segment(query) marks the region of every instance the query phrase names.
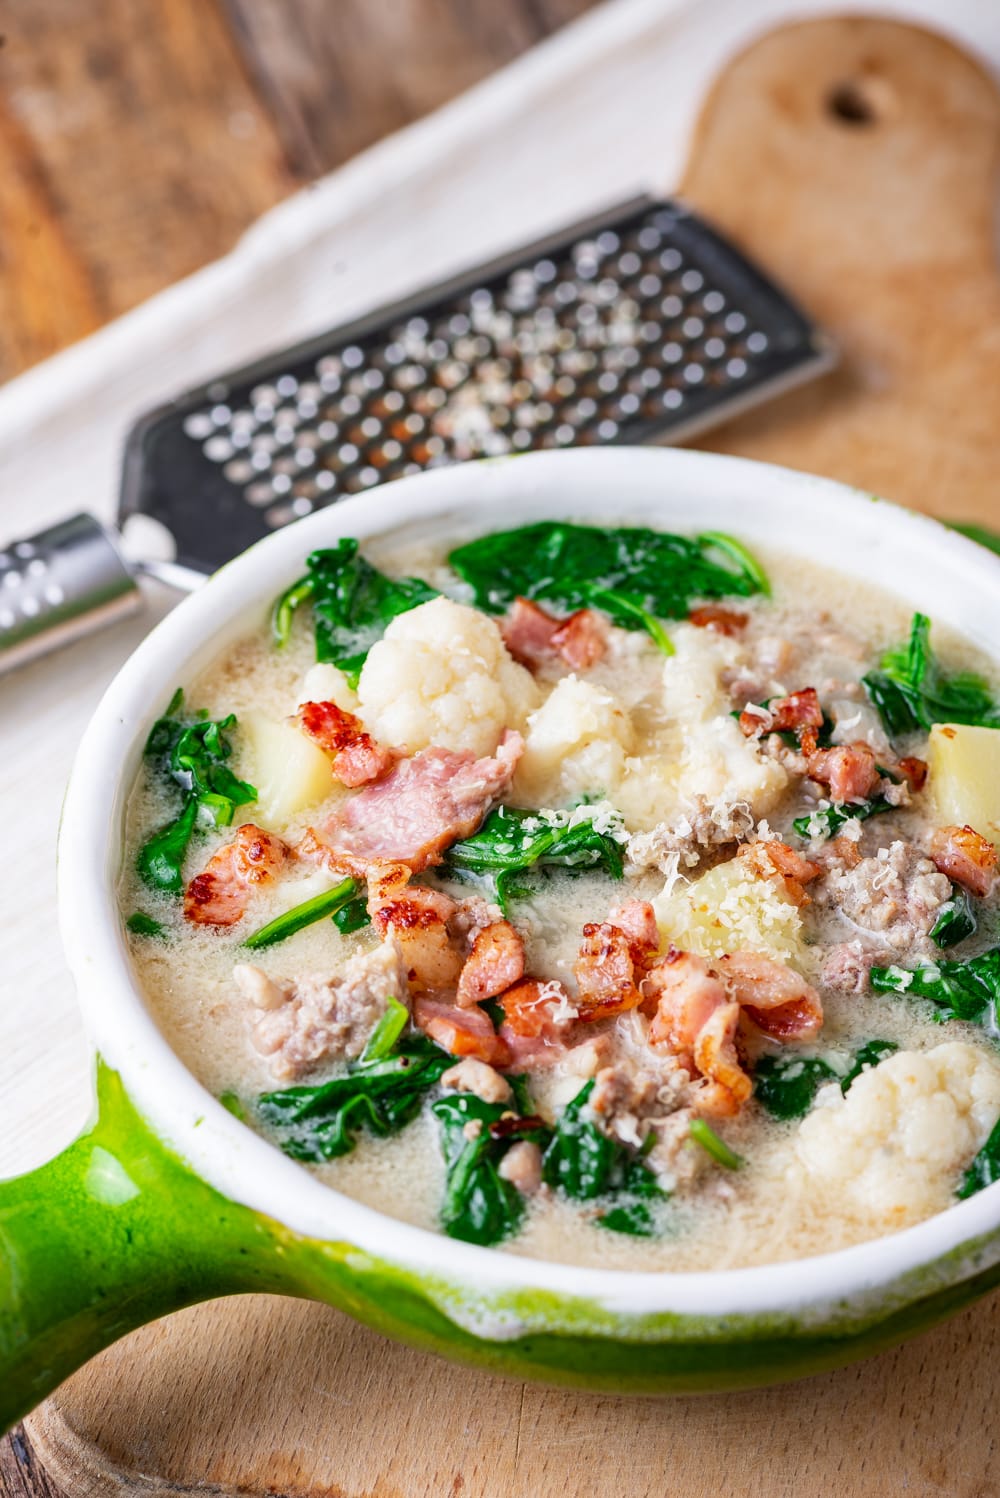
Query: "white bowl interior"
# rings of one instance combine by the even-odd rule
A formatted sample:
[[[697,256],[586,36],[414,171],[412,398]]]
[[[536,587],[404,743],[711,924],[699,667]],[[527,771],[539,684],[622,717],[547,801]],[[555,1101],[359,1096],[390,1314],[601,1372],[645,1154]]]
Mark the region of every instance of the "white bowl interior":
[[[756,1268],[681,1274],[625,1272],[563,1266],[471,1246],[395,1221],[327,1187],[241,1124],[214,1100],[167,1046],[143,1001],[131,968],[114,893],[123,855],[125,803],[149,728],[173,691],[263,618],[275,595],[301,572],[305,553],[344,536],[453,539],[545,518],[614,519],[691,533],[711,529],[821,562],[879,586],[953,627],[992,655],[1000,644],[1000,560],[930,519],[825,480],[750,462],[682,450],[613,448],[536,454],[429,472],[325,510],[253,547],[182,604],[148,636],[109,687],[81,743],[66,800],[60,842],[60,913],[64,940],[89,1033],[107,1062],[121,1072],[134,1102],[167,1143],[220,1191],[314,1239],[343,1242],[482,1299],[531,1288],[583,1297],[620,1313],[756,1314],[842,1300],[887,1285],[1000,1226],[1000,1184],[905,1232],[822,1257]]]

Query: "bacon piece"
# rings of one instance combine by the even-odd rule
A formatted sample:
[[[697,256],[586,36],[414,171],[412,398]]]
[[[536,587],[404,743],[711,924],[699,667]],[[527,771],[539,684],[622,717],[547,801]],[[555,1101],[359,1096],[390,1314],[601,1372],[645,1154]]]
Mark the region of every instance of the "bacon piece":
[[[819,876],[822,871],[819,865],[805,858],[786,844],[775,839],[742,845],[739,855],[758,878],[778,879],[787,895],[799,907],[811,902],[803,886]]]
[[[411,884],[409,867],[404,864],[389,864],[369,869],[368,910],[374,929],[383,938],[394,934],[401,947],[407,967],[409,980],[417,990],[432,991],[451,990],[458,981],[463,961],[451,938],[449,924],[457,909],[456,902],[443,892]]]
[[[773,959],[751,952],[739,952],[723,956],[718,962],[717,973],[727,992],[757,1027],[772,1038],[783,1042],[812,1038],[822,1028],[823,1012],[819,994],[800,974]]]
[[[597,664],[607,652],[607,634],[605,626],[599,615],[589,609],[581,609],[572,614],[558,626],[552,637],[552,643],[557,653],[573,671],[586,670]]]
[[[660,937],[654,910],[649,902],[632,898],[608,913],[608,921],[625,933],[628,941],[634,969],[644,971],[652,965],[659,951]]]
[[[525,961],[523,940],[517,930],[506,920],[499,920],[481,930],[475,938],[470,954],[462,968],[457,987],[456,1002],[461,1007],[468,1007],[500,995],[523,977]]]
[[[982,897],[989,894],[995,881],[997,862],[997,851],[991,842],[971,827],[949,826],[936,830],[932,837],[930,853],[932,861],[938,870],[973,894]]]
[[[331,756],[333,772],[345,787],[353,788],[378,779],[389,771],[394,761],[393,754],[368,734],[359,718],[328,701],[320,702],[309,701],[299,705],[298,716],[303,731]]]
[[[831,800],[837,804],[865,801],[875,789],[880,778],[875,753],[867,743],[858,742],[851,745],[818,750],[808,756],[807,773],[810,778],[829,787]]]
[[[923,789],[926,782],[929,768],[927,762],[915,756],[908,756],[899,760],[897,767],[905,778],[912,792],[917,793]]]
[[[322,829],[330,862],[342,867],[384,862],[405,863],[414,873],[440,862],[444,850],[453,842],[475,831],[494,802],[506,792],[525,745],[520,733],[506,731],[493,758],[476,759],[473,754],[432,747],[398,763],[390,773],[345,802]]]
[[[577,1016],[577,1010],[563,985],[557,980],[544,980],[525,978],[506,989],[500,996],[499,1001],[505,1016],[502,1033],[527,1038],[540,1038],[551,1042],[561,1038]]]
[[[420,996],[416,1001],[413,1010],[413,1018],[419,1028],[445,1050],[458,1057],[471,1057],[495,1067],[505,1067],[511,1059],[509,1048],[503,1038],[495,1032],[487,1014],[478,1008],[462,1008]]]
[[[656,1010],[649,1028],[649,1044],[666,1049],[678,1057],[688,1070],[702,1075],[709,1082],[699,1099],[699,1110],[718,1116],[730,1116],[750,1097],[752,1082],[742,1068],[735,1048],[740,1009],[728,996],[725,987],[700,956],[671,948],[644,982],[644,993],[656,999]]]
[[[580,609],[564,620],[560,620],[529,599],[517,597],[509,613],[500,625],[507,649],[516,660],[533,669],[555,658],[561,658],[573,670],[589,669],[604,657],[607,647],[607,633],[602,620],[593,610]]]
[[[579,1018],[588,1023],[637,1008],[642,998],[635,983],[631,944],[625,931],[610,922],[584,924],[583,939],[574,969],[578,987]]]
[[[739,635],[747,624],[749,616],[745,613],[714,605],[704,605],[689,611],[688,622],[697,627],[710,629],[725,636],[732,637]]]
[[[238,827],[233,840],[213,853],[204,871],[190,881],[184,896],[184,917],[196,924],[226,927],[236,924],[245,914],[253,887],[271,881],[289,854],[289,847],[279,838],[250,823]]]
[[[816,690],[812,688],[806,688],[781,698],[772,699],[766,708],[750,705],[741,712],[738,725],[747,737],[759,737],[763,734],[774,732],[796,732],[821,729],[823,722],[823,714]]]

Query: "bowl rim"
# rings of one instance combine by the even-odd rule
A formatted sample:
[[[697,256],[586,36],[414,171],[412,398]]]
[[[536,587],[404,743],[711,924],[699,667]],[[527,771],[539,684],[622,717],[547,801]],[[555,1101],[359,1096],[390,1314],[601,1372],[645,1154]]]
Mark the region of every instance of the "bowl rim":
[[[248,614],[261,611],[300,571],[307,551],[350,534],[369,541],[400,530],[484,532],[532,518],[598,515],[598,503],[654,524],[662,503],[664,527],[736,529],[752,544],[768,531],[795,540],[783,548],[816,557],[799,539],[800,527],[854,561],[854,572],[893,590],[884,567],[922,564],[946,600],[945,616],[980,644],[1000,639],[1000,559],[934,519],[833,481],[745,459],[681,449],[612,447],[535,453],[426,471],[367,494],[340,502],[264,539],[220,570],[157,625],[126,661],[103,696],[81,740],[67,789],[59,838],[58,885],[61,932],[87,1031],[106,1064],[119,1071],[133,1102],[162,1141],[223,1194],[313,1240],[342,1244],[478,1302],[539,1291],[630,1316],[673,1315],[741,1318],[851,1302],[913,1276],[938,1261],[976,1254],[1000,1226],[1000,1183],[908,1229],[832,1253],[747,1268],[678,1272],[588,1268],[477,1247],[392,1218],[322,1183],[230,1114],[180,1061],[156,1026],[132,971],[115,891],[123,845],[123,809],[146,734],[177,681],[249,627]],[[703,503],[713,507],[710,525],[681,526],[669,510]]]

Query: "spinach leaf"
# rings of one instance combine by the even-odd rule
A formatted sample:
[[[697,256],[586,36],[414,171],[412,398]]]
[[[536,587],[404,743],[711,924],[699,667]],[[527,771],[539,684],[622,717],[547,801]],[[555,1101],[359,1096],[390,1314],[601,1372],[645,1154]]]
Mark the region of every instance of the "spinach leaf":
[[[227,734],[237,721],[232,713],[217,722],[200,716],[188,721],[180,716],[183,706],[182,692],[176,692],[165,715],[153,725],[143,753],[183,794],[182,810],[177,818],[152,836],[139,852],[137,864],[141,879],[151,887],[179,894],[183,887],[182,864],[197,822],[204,822],[219,827],[231,824],[235,809],[256,799],[256,788],[235,776],[226,762],[233,752]]]
[[[525,1211],[524,1199],[515,1186],[500,1175],[497,1166],[510,1145],[508,1140],[497,1140],[490,1133],[490,1124],[497,1124],[507,1110],[505,1104],[490,1104],[471,1094],[457,1094],[438,1099],[430,1108],[440,1125],[440,1138],[447,1171],[441,1218],[443,1229],[450,1237],[485,1246],[497,1243],[514,1234],[520,1227]]]
[[[488,612],[503,613],[517,596],[554,601],[571,610],[591,606],[604,610],[617,625],[630,630],[647,629],[668,654],[672,648],[658,620],[684,618],[695,601],[768,592],[767,578],[756,561],[735,539],[715,532],[692,538],[640,528],[609,528],[545,521],[484,537],[453,550],[449,558],[451,566],[472,588],[476,604]]]
[[[1000,947],[995,947],[971,959],[944,961],[911,969],[894,966],[872,968],[870,974],[871,988],[877,992],[891,992],[929,1000],[936,1008],[934,1018],[940,1022],[956,1019],[977,1023],[992,1033],[997,1034],[1000,1007]]]
[[[830,1081],[838,1081],[844,1094],[865,1068],[873,1066],[897,1049],[896,1042],[874,1039],[863,1044],[855,1053],[848,1071],[841,1075],[821,1057],[794,1054],[764,1056],[757,1063],[754,1074],[754,1095],[764,1108],[775,1117],[784,1120],[800,1118],[808,1112],[820,1087]]]
[[[955,1194],[960,1200],[969,1197],[1000,1179],[1000,1120],[998,1120],[984,1144],[971,1163],[965,1174]]]
[[[730,1149],[725,1143],[703,1119],[695,1118],[690,1125],[690,1138],[704,1149],[720,1164],[731,1170],[738,1170],[744,1163],[743,1158]]]
[[[390,997],[385,1011],[370,1035],[360,1058],[362,1064],[381,1060],[391,1055],[406,1028],[409,1018],[409,1012],[403,1004],[394,998]]]
[[[945,674],[930,645],[930,619],[921,613],[914,613],[908,642],[885,652],[878,671],[865,675],[863,682],[888,734],[893,738],[921,730],[927,731],[936,723],[963,723],[998,728],[1000,724],[1000,709],[983,678],[969,671]]]
[[[312,602],[317,660],[336,664],[344,673],[352,687],[356,687],[366,656],[393,618],[438,596],[437,591],[418,578],[390,579],[359,554],[357,539],[344,538],[334,548],[314,551],[307,557],[307,573],[276,601],[272,618],[272,635],[279,648],[287,642],[294,613],[303,602]]]
[[[829,1064],[820,1057],[770,1055],[762,1057],[757,1063],[754,1074],[754,1095],[764,1108],[775,1117],[784,1120],[802,1117],[810,1110],[817,1090],[825,1083],[835,1079],[837,1074]]]
[[[158,938],[165,937],[167,933],[166,928],[158,921],[141,911],[135,911],[125,922],[126,927],[131,933],[152,938]]]
[[[367,900],[365,896],[357,896],[332,914],[333,922],[342,935],[348,935],[366,927],[372,923],[367,907]]]
[[[952,898],[941,907],[937,918],[929,934],[937,946],[942,949],[950,948],[975,933],[979,926],[969,893],[963,889],[953,887]]]
[[[667,1199],[654,1175],[619,1142],[608,1137],[592,1121],[581,1116],[595,1084],[590,1079],[563,1111],[543,1157],[543,1179],[573,1200],[588,1201],[603,1197],[611,1199],[606,1210],[595,1219],[599,1226],[644,1237],[656,1231],[649,1201]]]
[[[833,805],[793,820],[794,831],[804,838],[816,838],[821,837],[825,840],[834,836],[846,822],[852,819],[861,820],[893,810],[893,806],[882,796],[868,801]]]
[[[427,1092],[454,1063],[454,1058],[423,1036],[415,1033],[398,1041],[388,1055],[354,1063],[346,1074],[318,1086],[299,1086],[264,1094],[257,1101],[259,1118],[279,1132],[279,1143],[284,1152],[299,1161],[320,1162],[351,1152],[358,1132],[366,1128],[380,1138],[396,1133],[417,1116]]]
[[[280,915],[247,937],[243,943],[245,947],[255,950],[266,948],[287,939],[302,929],[329,915],[333,915],[354,899],[359,888],[358,882],[352,878],[346,878],[331,889],[312,897]]]
[[[581,807],[571,812],[524,810],[503,805],[492,812],[477,833],[452,845],[447,854],[450,871],[460,876],[469,873],[490,877],[498,902],[506,915],[508,901],[519,892],[513,883],[517,876],[534,867],[560,867],[576,870],[601,867],[613,880],[623,878],[623,851],[615,834],[621,826],[619,818],[607,819],[609,830],[599,831],[595,825],[596,809]]]

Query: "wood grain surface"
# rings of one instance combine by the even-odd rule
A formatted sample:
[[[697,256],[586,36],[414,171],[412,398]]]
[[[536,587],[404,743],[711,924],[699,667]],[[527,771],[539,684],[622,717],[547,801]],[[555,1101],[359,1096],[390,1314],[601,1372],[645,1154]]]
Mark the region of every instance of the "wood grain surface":
[[[37,1455],[62,1493],[77,1495],[214,1492],[367,1498],[461,1495],[465,1498],[589,1498],[627,1492],[630,1498],[881,1498],[894,1494],[987,1498],[1000,1494],[995,1448],[1000,1428],[990,1372],[1000,1324],[1000,1297],[993,1297],[908,1346],[866,1364],[782,1389],[694,1400],[640,1401],[525,1387],[471,1374],[389,1344],[326,1308],[260,1297],[197,1307],[133,1334],[67,1382],[2,1452],[0,1493],[45,1493],[31,1465]],[[705,107],[684,185],[688,195],[775,270],[839,339],[843,357],[837,374],[713,435],[704,445],[825,471],[937,511],[997,523],[992,467],[1000,413],[1000,299],[991,226],[1000,127],[1000,93],[974,62],[937,37],[877,20],[833,20],[783,28],[728,66]],[[346,38],[337,77],[349,81],[378,5],[232,0],[228,38],[267,54],[267,89],[259,55],[244,74],[289,181],[355,139],[356,121],[327,122],[314,74],[300,94],[292,83],[322,50],[310,30],[335,9]],[[455,2],[455,36],[470,28],[472,71],[486,58],[500,8]],[[434,98],[432,85],[396,82],[379,107],[387,123],[410,101]],[[558,17],[552,7],[518,8],[521,40]],[[411,60],[433,52],[422,35],[411,42]],[[276,86],[286,103],[262,103]],[[419,9],[401,0],[394,19]]]

